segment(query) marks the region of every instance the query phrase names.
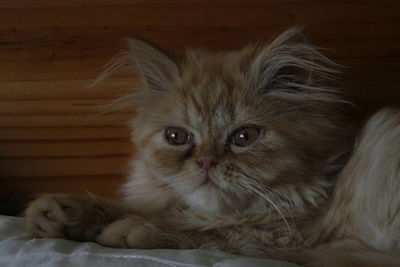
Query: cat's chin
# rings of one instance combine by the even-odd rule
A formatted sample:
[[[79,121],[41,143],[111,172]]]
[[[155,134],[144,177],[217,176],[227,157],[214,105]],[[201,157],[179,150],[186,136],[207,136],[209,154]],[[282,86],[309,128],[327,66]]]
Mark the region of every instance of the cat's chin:
[[[198,211],[205,213],[219,213],[224,209],[221,202],[221,198],[220,194],[214,185],[207,183],[198,188],[194,191],[184,197],[184,200],[190,209]]]

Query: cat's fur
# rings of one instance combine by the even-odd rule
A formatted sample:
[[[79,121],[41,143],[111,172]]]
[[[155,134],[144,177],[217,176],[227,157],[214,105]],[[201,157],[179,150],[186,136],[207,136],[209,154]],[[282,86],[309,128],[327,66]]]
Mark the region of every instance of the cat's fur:
[[[353,147],[354,130],[346,120],[346,111],[350,104],[342,99],[338,92],[328,87],[326,81],[334,76],[333,64],[308,43],[299,29],[291,29],[282,34],[269,44],[248,46],[239,51],[214,53],[189,49],[182,59],[173,59],[147,43],[132,39],[127,52],[119,55],[100,79],[121,71],[136,71],[143,77],[144,87],[116,103],[117,107],[134,106],[138,107],[138,115],[132,122],[132,139],[137,148],[128,181],[124,186],[125,202],[118,203],[91,196],[87,197],[57,194],[44,196],[34,201],[26,211],[27,228],[40,237],[59,237],[98,242],[106,246],[138,248],[215,248],[246,255],[275,257],[313,266],[395,266],[399,262],[400,232],[400,112],[393,109],[383,110],[369,119]],[[232,143],[232,134],[242,127],[255,127],[260,129],[259,137],[248,146],[240,147]],[[169,127],[178,127],[190,132],[191,142],[183,145],[172,145],[166,141],[165,130]],[[205,159],[214,164],[206,170],[201,163]],[[211,181],[205,183],[206,175]]]

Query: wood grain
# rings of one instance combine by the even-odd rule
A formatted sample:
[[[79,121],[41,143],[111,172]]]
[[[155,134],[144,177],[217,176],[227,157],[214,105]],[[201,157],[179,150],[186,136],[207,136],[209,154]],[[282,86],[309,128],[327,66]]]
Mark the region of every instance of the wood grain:
[[[400,104],[400,95],[397,83],[400,72],[400,1],[357,1],[253,0],[249,1],[239,0],[115,0],[84,1],[80,0],[56,1],[0,0],[0,176],[1,181],[0,194],[26,199],[37,193],[49,191],[76,192],[92,191],[110,197],[117,197],[117,187],[121,184],[134,148],[130,144],[127,123],[135,114],[134,110],[107,113],[103,112],[103,107],[119,96],[133,91],[128,84],[139,84],[138,77],[116,77],[92,88],[86,88],[114,54],[124,49],[125,43],[123,39],[130,36],[146,39],[167,50],[179,55],[186,46],[217,50],[238,48],[250,42],[268,40],[281,31],[292,26],[303,25],[311,41],[327,49],[325,53],[343,66],[341,80],[343,89],[360,107],[361,111],[370,111],[382,106]]]

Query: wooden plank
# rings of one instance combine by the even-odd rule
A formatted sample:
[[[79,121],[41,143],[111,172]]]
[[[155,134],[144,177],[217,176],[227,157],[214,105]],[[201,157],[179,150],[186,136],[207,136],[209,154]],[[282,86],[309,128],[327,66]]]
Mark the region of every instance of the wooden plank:
[[[38,0],[33,1],[25,0],[15,0],[10,2],[9,0],[0,0],[0,8],[34,8],[51,7],[88,6],[110,6],[110,1],[108,0],[85,1],[79,0],[60,1]],[[219,2],[228,4],[231,3],[255,3],[259,2],[263,3],[270,2],[268,3],[278,2],[282,2],[288,4],[299,2],[308,2],[304,0],[114,0],[111,4],[114,5],[123,5],[146,4],[173,4],[180,3],[184,4],[191,3],[206,3],[208,4],[219,3]],[[368,3],[370,1],[364,1]]]
[[[30,158],[12,158],[0,159],[0,177],[41,177],[66,176],[78,176],[111,175],[120,175],[128,170],[128,164],[131,156],[121,155],[112,155],[114,156],[82,157],[68,157]]]
[[[32,199],[43,193],[63,193],[86,194],[89,192],[98,195],[111,198],[119,198],[122,196],[119,192],[121,184],[125,181],[124,177],[120,175],[108,176],[104,175],[102,176],[81,176],[77,177],[73,176],[63,176],[53,177],[50,179],[47,177],[37,177],[33,180],[32,177],[22,178],[17,180],[13,178],[9,179],[2,179],[2,197],[7,196],[14,199],[18,199],[22,201],[27,201]]]
[[[11,141],[4,142],[0,142],[0,158],[6,159],[9,158],[30,158],[53,157],[76,157],[83,156],[87,157],[91,156],[95,157],[100,156],[125,155],[130,156],[133,150],[133,147],[129,139],[114,139],[110,140],[67,140],[59,141],[61,140],[53,141],[27,141],[9,142]]]
[[[52,140],[89,140],[120,139],[124,139],[128,138],[130,134],[130,130],[128,127],[108,126],[93,126],[89,127],[52,127],[30,128],[23,127],[17,128],[1,128],[0,133],[0,140],[13,142],[16,141],[30,141],[37,140],[35,141]]]
[[[0,29],[8,29],[12,28],[16,30],[30,28],[78,27],[83,25],[93,27],[109,27],[110,25],[119,27],[140,26],[185,26],[189,25],[193,27],[202,26],[216,27],[217,26],[229,27],[240,26],[271,25],[271,21],[276,25],[287,24],[300,19],[306,14],[308,3],[295,2],[289,6],[282,3],[273,2],[271,3],[255,3],[251,5],[244,5],[241,3],[229,3],[229,5],[221,3],[209,4],[211,3],[174,3],[166,5],[162,4],[118,5],[102,6],[90,7],[86,6],[72,7],[43,7],[39,9],[24,8],[12,9],[3,8],[3,14],[0,18]],[[338,19],[344,20],[349,12],[342,12]],[[355,21],[360,15],[356,15],[350,20]],[[381,17],[378,13],[373,17]],[[18,16],[24,17],[22,21]],[[47,19],[42,19],[45,14]]]
[[[114,99],[120,96],[134,92],[131,85],[139,82],[139,80],[132,77],[122,78],[111,78],[104,82],[93,87],[87,87],[93,82],[94,78],[88,79],[75,79],[53,80],[23,80],[23,72],[17,68],[14,72],[20,72],[18,76],[22,79],[14,81],[6,82],[7,81],[0,82],[0,98],[2,101],[17,100],[50,100],[93,99]],[[30,65],[33,69],[34,64]]]
[[[133,118],[134,114],[100,114],[58,115],[49,115],[23,115],[22,116],[14,115],[0,116],[0,129],[3,127],[9,128],[10,127],[24,127],[28,128],[33,127],[69,127],[96,126],[121,126],[125,124],[132,118]]]
[[[23,100],[17,101],[0,101],[0,116],[9,115],[36,115],[77,115],[96,114],[101,114],[105,112],[107,106],[113,102],[109,100],[99,99],[77,99],[75,100],[46,100],[24,101]],[[118,111],[118,114],[125,113],[132,113],[132,111]],[[108,111],[107,114],[112,114],[117,112],[117,111]],[[61,98],[61,95],[58,96]]]
[[[122,27],[139,26],[189,26],[193,27],[204,26],[212,27],[265,26],[299,23],[307,21],[320,21],[336,23],[367,21],[398,20],[399,7],[381,8],[385,12],[376,12],[376,8],[342,4],[310,2],[293,2],[289,5],[284,2],[276,2],[258,2],[247,5],[240,3],[232,2],[228,4],[222,3],[172,3],[167,5],[158,3],[123,5],[60,7],[43,7],[39,9],[25,8],[11,9],[3,8],[3,14],[0,19],[0,29],[46,28],[63,27],[90,27],[103,27],[118,26]],[[47,16],[44,20],[43,14]]]
[[[203,3],[209,4],[222,3],[226,4],[237,3],[251,4],[256,3],[280,3],[288,5],[295,3],[317,3],[315,4],[327,3],[354,6],[361,7],[359,6],[376,7],[380,8],[384,7],[389,8],[395,6],[399,2],[396,0],[382,0],[378,2],[374,0],[351,1],[345,0],[313,0],[315,1],[307,0],[115,0],[110,3],[110,0],[84,1],[80,0],[58,1],[40,0],[31,1],[27,0],[14,0],[10,2],[9,0],[0,0],[0,8],[36,8],[49,7],[90,6],[98,6],[123,5],[152,4],[165,4],[163,5],[174,4]]]
[[[47,46],[35,45],[23,47],[18,43],[14,43],[0,47],[0,81],[42,80],[46,81],[60,80],[58,84],[71,80],[71,87],[78,86],[74,89],[75,93],[80,85],[83,95],[87,94],[83,88],[96,77],[100,68],[106,64],[114,54],[124,47],[121,38],[125,35],[135,35],[154,42],[162,47],[180,54],[184,46],[190,46],[217,49],[229,49],[238,48],[247,43],[263,39],[268,39],[286,26],[254,27],[220,28],[210,29],[206,27],[195,28],[185,27],[166,28],[160,27],[153,27],[153,31],[145,28],[129,29],[114,28],[115,32],[111,33],[97,33],[104,38],[96,42],[94,37],[91,41],[80,40],[74,43],[59,46],[58,42],[72,37],[61,35],[60,40],[51,41]],[[349,24],[326,24],[314,22],[309,22],[307,30],[311,40],[320,46],[335,52],[330,54],[333,59],[357,59],[377,57],[388,58],[400,56],[400,27],[393,27],[393,20],[389,20],[377,22],[373,21],[367,22],[363,21]],[[51,30],[40,33],[49,36],[57,34]],[[19,41],[23,43],[28,43],[32,40],[28,39]],[[363,27],[363,35],[359,35],[359,28]],[[84,79],[87,83],[79,81],[75,83],[75,79]],[[105,40],[104,35],[114,41]],[[363,68],[371,67],[365,64]],[[85,32],[79,34],[84,36]],[[86,44],[90,49],[85,48]],[[130,82],[135,83],[135,79]]]

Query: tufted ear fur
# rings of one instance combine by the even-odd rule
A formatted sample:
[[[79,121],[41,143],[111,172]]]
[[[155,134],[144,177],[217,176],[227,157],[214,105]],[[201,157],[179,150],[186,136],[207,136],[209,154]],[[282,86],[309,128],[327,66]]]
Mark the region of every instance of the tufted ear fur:
[[[159,90],[164,90],[172,84],[177,81],[179,74],[178,66],[171,58],[161,51],[148,43],[144,41],[136,39],[128,39],[129,52],[128,50],[129,59],[133,62],[136,67],[137,71],[141,74],[148,88],[149,89],[158,91]]]
[[[278,36],[268,45],[259,47],[257,54],[252,63],[250,69],[250,80],[254,81],[256,88],[267,92],[271,91],[288,92],[292,93],[302,91],[321,91],[323,88],[320,83],[321,78],[332,78],[337,71],[331,69],[330,66],[336,65],[325,57],[312,45],[308,43],[303,33],[302,28],[294,28],[286,31]]]
[[[127,40],[128,48],[127,50],[116,55],[105,68],[95,81],[90,85],[93,86],[113,75],[122,73],[131,75],[138,74],[142,77],[145,87],[141,86],[141,89],[146,89],[152,91],[164,91],[172,84],[177,81],[179,74],[178,65],[166,54],[153,46],[147,42],[138,39],[128,38]]]
[[[97,78],[89,87],[94,86],[106,79],[117,74],[130,75],[138,75],[142,78],[142,82],[129,82],[115,83],[118,85],[123,85],[133,87],[132,93],[127,94],[117,99],[110,104],[104,107],[104,111],[109,111],[143,105],[147,105],[147,101],[152,100],[151,96],[161,93],[166,93],[173,84],[178,82],[179,72],[178,66],[174,60],[165,53],[155,47],[147,42],[138,39],[128,38],[127,43],[128,49],[118,54],[107,64],[102,72]]]

